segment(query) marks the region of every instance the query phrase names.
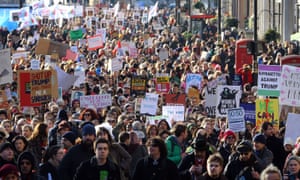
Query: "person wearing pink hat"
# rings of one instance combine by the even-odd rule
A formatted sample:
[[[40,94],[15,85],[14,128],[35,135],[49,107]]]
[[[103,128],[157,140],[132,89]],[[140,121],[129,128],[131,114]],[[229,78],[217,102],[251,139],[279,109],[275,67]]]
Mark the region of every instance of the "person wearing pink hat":
[[[236,136],[234,132],[228,129],[223,133],[221,140],[221,141],[218,148],[219,153],[220,153],[224,160],[224,164],[227,164],[228,160],[228,159],[230,155],[233,151],[234,149],[234,145],[236,141]]]
[[[20,173],[17,168],[17,166],[12,164],[7,164],[3,165],[0,169],[0,179],[3,180],[18,180],[20,177]]]

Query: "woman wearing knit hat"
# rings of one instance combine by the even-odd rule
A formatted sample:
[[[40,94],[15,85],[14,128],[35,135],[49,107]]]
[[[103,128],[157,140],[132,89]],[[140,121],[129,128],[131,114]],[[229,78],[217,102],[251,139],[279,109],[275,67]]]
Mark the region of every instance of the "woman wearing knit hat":
[[[3,165],[0,169],[0,179],[3,180],[18,180],[20,176],[19,174],[20,174],[16,166],[12,164],[7,164]]]
[[[233,151],[234,149],[234,145],[236,142],[237,141],[236,136],[234,132],[228,129],[223,133],[222,139],[221,137],[221,142],[220,142],[218,150],[219,152],[222,156],[224,160],[224,164],[227,164],[228,160],[228,159],[230,155]]]

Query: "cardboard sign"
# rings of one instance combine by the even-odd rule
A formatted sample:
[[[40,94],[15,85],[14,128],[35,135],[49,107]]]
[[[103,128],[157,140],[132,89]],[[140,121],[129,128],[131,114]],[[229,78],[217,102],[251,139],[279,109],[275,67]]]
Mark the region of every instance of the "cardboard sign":
[[[259,65],[258,68],[258,95],[263,96],[270,96],[279,97],[280,93],[280,84],[281,70],[281,66],[277,65]]]
[[[263,122],[267,121],[272,123],[274,128],[277,130],[279,130],[279,103],[278,99],[271,99],[268,98],[264,99],[257,99],[256,102],[256,126],[259,130]]]
[[[85,108],[102,108],[113,105],[112,104],[112,99],[110,94],[103,94],[99,95],[94,95],[84,96],[80,96],[80,107]]]
[[[66,44],[55,41],[54,41],[47,39],[40,38],[37,43],[36,47],[35,52],[37,55],[40,54],[45,55],[58,54],[60,58],[66,56],[66,52],[68,48],[69,50],[69,46]]]
[[[205,86],[205,104],[205,112],[207,113],[208,117],[214,117],[216,116],[217,98],[218,98],[217,93],[217,80],[213,80],[213,81],[208,82],[207,86]]]
[[[234,132],[244,132],[245,130],[245,123],[244,119],[245,113],[243,108],[232,108],[234,109],[229,109],[227,114],[228,116],[228,125],[229,129],[233,131]]]

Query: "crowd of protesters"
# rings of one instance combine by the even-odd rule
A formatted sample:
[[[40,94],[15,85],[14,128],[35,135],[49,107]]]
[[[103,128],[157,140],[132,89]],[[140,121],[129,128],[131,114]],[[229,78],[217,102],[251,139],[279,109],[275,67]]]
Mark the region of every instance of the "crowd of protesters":
[[[202,90],[199,96],[201,102],[197,104],[187,97],[185,106],[186,112],[184,121],[170,124],[163,118],[156,124],[147,124],[145,116],[135,111],[135,98],[130,91],[130,79],[135,76],[143,76],[147,81],[147,92],[155,93],[155,79],[158,73],[167,73],[170,78],[171,89],[169,93],[184,94],[184,83],[187,73],[197,73],[203,76],[203,85],[223,74],[228,75],[227,84],[230,85],[235,73],[235,41],[244,38],[243,33],[239,33],[235,30],[226,30],[221,42],[218,36],[213,21],[208,21],[202,33],[190,33],[185,26],[179,32],[172,32],[173,27],[177,27],[174,10],[166,8],[159,10],[159,14],[146,24],[139,23],[133,26],[125,22],[122,29],[116,29],[112,26],[107,27],[107,38],[103,48],[91,51],[83,43],[78,48],[79,56],[74,62],[61,57],[56,65],[71,75],[86,62],[85,81],[80,87],[73,87],[63,93],[62,99],[54,100],[40,107],[33,107],[29,112],[19,105],[17,77],[15,76],[17,71],[30,69],[29,59],[39,59],[41,63],[41,70],[51,68],[46,65],[44,56],[35,53],[37,41],[27,41],[37,31],[41,38],[46,38],[70,45],[78,45],[77,41],[70,40],[69,32],[75,26],[82,28],[85,33],[84,38],[95,34],[95,29],[88,28],[84,18],[76,24],[69,22],[60,27],[53,22],[10,32],[2,27],[0,35],[2,48],[11,48],[12,52],[20,48],[30,52],[30,58],[12,66],[14,73],[14,82],[2,86],[3,91],[9,87],[12,97],[9,101],[9,108],[0,110],[0,178],[30,180],[37,179],[60,180],[106,179],[127,180],[154,179],[158,180],[167,179],[220,179],[224,180],[243,179],[300,179],[300,138],[294,146],[284,147],[282,138],[270,122],[263,123],[261,129],[256,129],[251,122],[247,122],[247,130],[243,133],[235,133],[227,128],[227,118],[209,117],[205,111],[205,100]],[[100,109],[88,108],[80,108],[80,99],[71,99],[71,90],[83,90],[85,95],[92,95],[110,93],[112,98],[112,106]],[[117,55],[116,48],[119,40],[132,40],[136,45],[138,56],[132,57],[126,52],[123,58],[123,69],[116,73],[111,73],[107,66],[109,59]],[[294,53],[294,44],[282,44],[273,42],[268,44],[268,50],[260,56],[260,63],[269,64],[280,64],[280,57]],[[241,101],[254,103],[256,94],[256,83],[252,78],[251,65],[247,64],[239,71],[242,76],[241,88],[244,92]],[[159,60],[158,51],[163,48],[168,49],[168,59]],[[151,46],[146,46],[144,39],[146,33],[154,39]],[[156,115],[161,115],[161,107],[165,103],[161,94]],[[158,20],[164,28],[156,31],[151,23]],[[101,10],[96,18],[104,18]],[[125,11],[130,18],[130,10]]]

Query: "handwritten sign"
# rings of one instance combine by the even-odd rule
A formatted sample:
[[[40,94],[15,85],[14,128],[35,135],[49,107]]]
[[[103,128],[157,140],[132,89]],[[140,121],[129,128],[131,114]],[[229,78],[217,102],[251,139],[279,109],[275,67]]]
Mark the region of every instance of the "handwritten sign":
[[[99,95],[94,95],[84,96],[80,96],[80,107],[85,108],[102,108],[113,105],[112,104],[112,99],[110,94],[103,94]]]
[[[280,102],[282,105],[299,106],[300,106],[300,68],[292,66],[284,65],[283,64],[282,70],[280,88]]]
[[[263,96],[270,96],[279,97],[280,93],[280,88],[279,83],[280,85],[281,70],[281,66],[277,65],[259,65],[258,68],[258,95]]]
[[[184,115],[185,111],[184,110],[184,106],[163,106],[162,109],[162,115],[168,117],[168,121],[172,122],[172,120],[175,121],[184,121]]]
[[[157,107],[158,98],[158,94],[150,93],[146,93],[146,95],[144,99],[142,100],[141,105],[140,113],[143,114],[145,114],[156,115]]]
[[[260,128],[263,123],[263,122],[267,121],[272,123],[274,128],[277,130],[279,129],[279,104],[278,99],[271,99],[268,98],[264,99],[257,99],[256,102],[256,127],[259,128]]]
[[[209,117],[214,117],[216,116],[217,98],[217,80],[213,80],[213,81],[208,82],[207,86],[205,88],[205,100],[206,98],[205,105],[205,111]]]

